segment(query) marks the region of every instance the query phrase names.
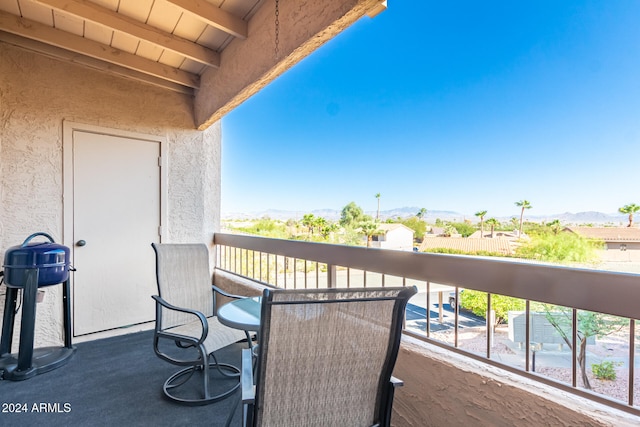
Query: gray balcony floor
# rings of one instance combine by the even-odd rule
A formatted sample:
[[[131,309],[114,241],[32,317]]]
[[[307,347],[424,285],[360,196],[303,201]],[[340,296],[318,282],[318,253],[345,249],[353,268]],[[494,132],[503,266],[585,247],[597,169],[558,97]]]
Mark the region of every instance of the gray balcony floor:
[[[77,352],[66,365],[23,381],[0,380],[0,424],[4,426],[208,426],[223,426],[229,414],[234,411],[232,425],[241,425],[240,390],[227,399],[209,405],[192,407],[179,405],[166,399],[162,391],[163,381],[180,368],[159,359],[152,350],[153,330],[76,344]],[[235,344],[217,352],[218,360],[239,366],[241,349],[247,344]]]

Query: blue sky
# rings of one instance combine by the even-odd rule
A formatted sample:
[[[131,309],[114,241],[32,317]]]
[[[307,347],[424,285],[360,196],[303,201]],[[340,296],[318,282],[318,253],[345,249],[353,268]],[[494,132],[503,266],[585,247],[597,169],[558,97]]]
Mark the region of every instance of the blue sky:
[[[531,215],[592,211],[611,213],[626,204],[640,202],[640,0],[579,1],[483,1],[389,0],[388,9],[373,19],[365,17],[290,70],[223,118],[222,213],[253,212],[269,209],[291,210],[303,213],[318,209],[340,209],[353,200],[367,212],[377,209],[376,193],[381,193],[381,210],[411,206],[454,211],[467,215],[486,209],[488,217],[519,215],[515,202],[526,198],[532,204]]]

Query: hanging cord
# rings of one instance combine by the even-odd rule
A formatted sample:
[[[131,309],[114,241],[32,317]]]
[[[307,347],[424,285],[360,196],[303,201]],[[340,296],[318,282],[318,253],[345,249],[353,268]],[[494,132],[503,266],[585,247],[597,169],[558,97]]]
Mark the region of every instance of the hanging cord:
[[[279,0],[275,0],[275,52],[274,50],[275,58],[277,59],[279,55]]]
[[[19,298],[19,302],[16,307],[14,311],[14,315],[17,314],[20,309],[21,305],[22,307],[23,294],[22,289],[19,289],[18,291],[20,295]],[[0,287],[4,282],[4,271],[0,271]]]

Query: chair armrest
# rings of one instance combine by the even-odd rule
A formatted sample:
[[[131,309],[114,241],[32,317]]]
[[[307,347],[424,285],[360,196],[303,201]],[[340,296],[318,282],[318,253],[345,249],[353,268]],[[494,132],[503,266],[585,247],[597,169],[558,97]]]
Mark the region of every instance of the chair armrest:
[[[252,349],[248,348],[249,349],[242,349],[242,367],[241,376],[242,398],[242,403],[247,404],[254,403],[255,397],[255,390],[253,378],[253,360]]]
[[[401,380],[395,377],[391,376],[390,380],[390,384],[395,388],[403,386],[404,384],[403,380]]]
[[[225,291],[215,285],[212,285],[212,287],[213,291],[222,295],[229,298],[238,299],[246,298],[246,296],[232,294]]]
[[[182,338],[189,338],[193,339],[193,337],[188,337],[181,335],[168,333],[163,330],[161,326],[161,313],[160,308],[165,308],[171,310],[193,315],[200,321],[202,328],[202,332],[198,344],[204,341],[208,334],[208,322],[204,314],[196,310],[174,306],[159,296],[153,294],[152,297],[156,302],[156,329],[159,333],[161,330],[164,335]]]

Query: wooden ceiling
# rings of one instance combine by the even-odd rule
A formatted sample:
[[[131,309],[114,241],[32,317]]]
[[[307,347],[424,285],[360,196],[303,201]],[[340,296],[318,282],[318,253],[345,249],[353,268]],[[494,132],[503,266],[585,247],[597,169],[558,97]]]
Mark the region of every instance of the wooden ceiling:
[[[263,0],[0,0],[0,40],[14,44],[64,60],[78,63],[186,93],[192,93],[199,88],[201,75],[209,68],[221,66],[221,52],[235,39],[248,39],[248,22],[263,4]]]

